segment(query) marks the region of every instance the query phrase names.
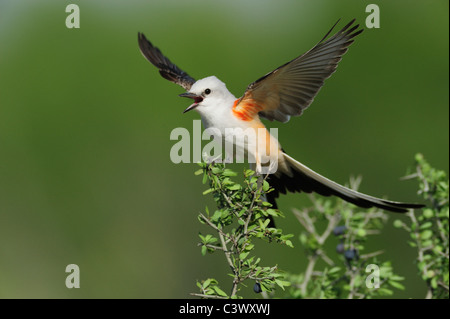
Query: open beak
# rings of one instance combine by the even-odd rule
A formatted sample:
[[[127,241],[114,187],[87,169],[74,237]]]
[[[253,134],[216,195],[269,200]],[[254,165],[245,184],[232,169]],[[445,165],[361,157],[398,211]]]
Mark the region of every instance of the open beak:
[[[194,103],[184,110],[183,113],[185,113],[196,108],[197,107],[199,103],[203,101],[203,97],[197,95],[193,93],[187,92],[179,95],[181,97],[185,97],[190,98],[194,100]]]

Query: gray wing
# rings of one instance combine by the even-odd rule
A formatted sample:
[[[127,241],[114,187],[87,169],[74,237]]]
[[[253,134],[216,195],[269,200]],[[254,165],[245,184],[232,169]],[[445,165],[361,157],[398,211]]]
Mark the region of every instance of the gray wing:
[[[259,115],[264,117],[272,121],[277,120],[283,122],[287,122],[291,116],[299,116],[312,102],[327,78],[329,78],[335,71],[339,62],[347,51],[349,46],[354,42],[353,38],[360,34],[364,29],[357,30],[359,25],[352,26],[356,19],[354,19],[339,31],[335,34],[326,40],[328,36],[339,21],[335,24],[322,40],[306,53],[294,59],[262,77],[249,85],[241,100],[244,108],[248,99],[260,106],[260,110]],[[238,103],[237,107],[241,107]]]
[[[161,76],[170,81],[183,87],[187,92],[196,81],[185,72],[179,68],[174,64],[166,57],[165,57],[157,47],[153,46],[151,42],[145,37],[143,33],[138,33],[138,41],[141,52],[146,59],[159,69]]]

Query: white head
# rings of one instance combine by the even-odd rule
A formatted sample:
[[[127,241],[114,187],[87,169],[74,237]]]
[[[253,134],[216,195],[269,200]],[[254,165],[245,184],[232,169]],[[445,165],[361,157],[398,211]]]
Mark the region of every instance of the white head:
[[[231,106],[235,98],[228,90],[225,84],[216,77],[215,76],[211,76],[199,80],[194,83],[188,92],[179,95],[182,97],[186,97],[194,99],[194,103],[185,109],[184,113],[189,111],[195,108],[200,114],[213,111],[222,106]]]

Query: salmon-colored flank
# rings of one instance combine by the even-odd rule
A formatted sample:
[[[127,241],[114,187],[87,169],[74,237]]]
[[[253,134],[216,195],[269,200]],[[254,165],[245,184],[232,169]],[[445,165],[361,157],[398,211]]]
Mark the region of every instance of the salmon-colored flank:
[[[237,99],[234,103],[232,111],[235,116],[244,121],[249,121],[253,120],[258,113],[258,112],[262,110],[262,107],[257,104],[254,100],[250,99],[246,99],[242,100],[239,104],[239,99]]]

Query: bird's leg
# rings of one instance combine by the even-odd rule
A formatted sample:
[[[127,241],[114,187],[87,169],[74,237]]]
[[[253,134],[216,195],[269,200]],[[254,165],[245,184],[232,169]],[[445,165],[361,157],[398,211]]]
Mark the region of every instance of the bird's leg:
[[[261,159],[259,155],[257,156],[256,157],[256,167],[255,172],[257,176],[261,176],[262,174],[262,172]]]
[[[203,158],[208,165],[214,165],[216,163],[222,163],[221,154],[216,156],[217,157],[208,156],[205,152],[203,155]]]
[[[272,174],[276,172],[278,168],[278,159],[276,160],[270,160],[270,162],[269,166],[268,171],[264,172],[267,174]]]
[[[225,158],[223,162],[226,163],[233,163],[233,157],[229,154],[225,153]]]

